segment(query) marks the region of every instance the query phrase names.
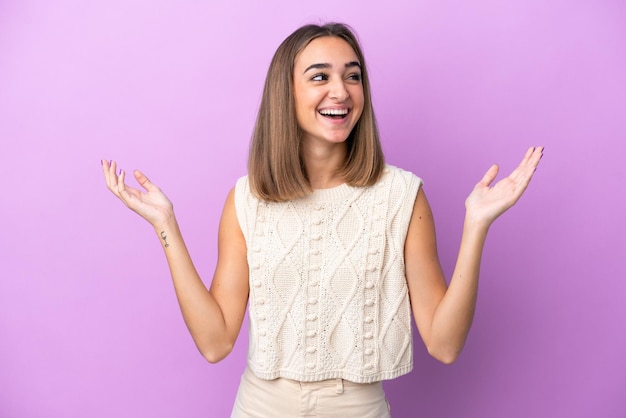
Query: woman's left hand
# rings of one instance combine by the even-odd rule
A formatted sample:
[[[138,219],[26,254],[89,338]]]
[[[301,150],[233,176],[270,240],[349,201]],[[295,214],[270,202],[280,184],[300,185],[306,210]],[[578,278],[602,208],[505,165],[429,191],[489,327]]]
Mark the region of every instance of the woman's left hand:
[[[489,227],[493,221],[517,202],[526,189],[543,154],[543,147],[531,147],[526,153],[520,164],[509,176],[499,181],[491,187],[499,169],[495,164],[489,169],[465,201],[467,220]]]

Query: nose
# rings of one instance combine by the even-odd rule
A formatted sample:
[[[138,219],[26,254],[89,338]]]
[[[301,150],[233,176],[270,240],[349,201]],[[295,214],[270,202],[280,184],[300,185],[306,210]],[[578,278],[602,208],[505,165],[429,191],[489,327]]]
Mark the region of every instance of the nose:
[[[329,84],[329,96],[330,98],[340,102],[344,101],[349,98],[349,93],[343,81],[344,80],[339,79]]]

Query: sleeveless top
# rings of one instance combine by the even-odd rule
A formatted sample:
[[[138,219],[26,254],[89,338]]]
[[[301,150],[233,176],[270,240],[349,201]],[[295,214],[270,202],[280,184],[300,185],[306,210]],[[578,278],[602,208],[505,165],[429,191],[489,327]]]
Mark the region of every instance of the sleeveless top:
[[[346,184],[331,188],[315,190],[304,198],[280,203],[261,201],[251,194],[247,176],[238,179],[235,190],[235,203],[238,220],[246,241],[250,285],[248,366],[259,378],[266,379],[285,378],[305,382],[339,378],[358,383],[367,383],[394,378],[409,372],[413,366],[411,315],[404,265],[404,244],[416,196],[422,181],[412,173],[387,165],[380,180],[371,187],[353,187]]]

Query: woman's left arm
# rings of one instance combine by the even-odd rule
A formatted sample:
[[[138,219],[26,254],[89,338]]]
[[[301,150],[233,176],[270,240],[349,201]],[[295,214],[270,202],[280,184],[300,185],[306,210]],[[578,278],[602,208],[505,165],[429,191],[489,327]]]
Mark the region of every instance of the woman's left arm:
[[[519,166],[506,178],[491,186],[498,172],[497,164],[491,167],[476,186],[466,200],[466,214],[458,257],[452,277],[448,287],[438,259],[433,215],[423,190],[419,191],[415,201],[405,245],[405,255],[406,275],[413,314],[420,334],[430,354],[439,360],[447,364],[454,362],[462,350],[473,320],[477,295],[479,272],[482,253],[488,230],[495,219],[516,203],[526,189],[542,156],[543,147],[536,147],[528,150]]]

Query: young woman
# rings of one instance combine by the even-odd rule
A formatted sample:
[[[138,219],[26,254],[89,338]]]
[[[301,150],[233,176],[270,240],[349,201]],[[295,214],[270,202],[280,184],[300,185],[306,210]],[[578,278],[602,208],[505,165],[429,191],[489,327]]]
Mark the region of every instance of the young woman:
[[[366,63],[355,35],[343,24],[322,25],[309,25],[299,28],[280,45],[270,65],[251,146],[248,176],[242,177],[228,195],[220,222],[218,259],[210,290],[204,286],[188,254],[169,199],[138,170],[133,173],[144,192],[125,185],[125,171],[118,170],[115,162],[102,162],[108,188],[131,209],[150,222],[162,243],[185,322],[200,352],[209,362],[217,362],[229,354],[237,338],[249,302],[250,328],[248,367],[243,374],[232,417],[297,417],[302,416],[389,417],[389,410],[380,381],[397,377],[412,370],[411,311],[421,337],[432,356],[447,364],[457,359],[470,329],[475,307],[481,254],[490,224],[522,196],[541,158],[542,147],[530,148],[517,168],[508,177],[492,185],[499,168],[492,165],[466,199],[466,215],[456,267],[448,286],[438,260],[433,217],[419,177],[384,163],[372,106]]]

